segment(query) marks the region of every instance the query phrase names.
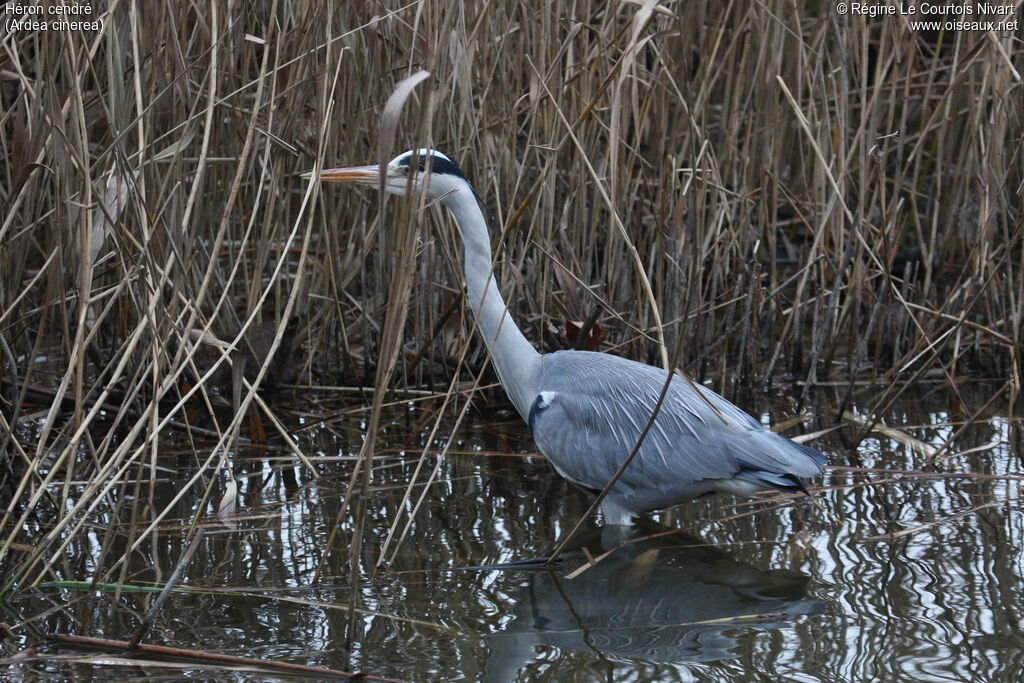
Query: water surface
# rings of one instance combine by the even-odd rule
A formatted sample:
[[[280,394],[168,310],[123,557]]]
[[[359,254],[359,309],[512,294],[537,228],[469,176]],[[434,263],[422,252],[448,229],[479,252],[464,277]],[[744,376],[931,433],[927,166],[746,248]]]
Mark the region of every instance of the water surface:
[[[237,514],[228,520],[216,514],[228,477],[218,474],[199,520],[206,538],[143,642],[363,672],[401,680],[753,681],[970,680],[1018,681],[1024,667],[1021,478],[1018,420],[995,413],[959,434],[949,451],[933,459],[896,433],[873,434],[855,445],[858,429],[846,426],[813,442],[836,465],[816,485],[819,507],[800,497],[774,496],[754,502],[715,497],[683,505],[639,525],[627,538],[590,524],[556,568],[507,570],[475,568],[548,555],[586,510],[591,498],[566,484],[534,451],[527,428],[511,415],[470,415],[428,489],[420,485],[402,502],[438,404],[423,400],[391,410],[381,439],[365,506],[359,583],[352,587],[348,557],[359,507],[351,506],[327,551],[362,436],[359,414],[322,424],[317,416],[338,414],[332,397],[279,408],[320,475],[317,479],[278,444],[233,453],[240,494]],[[179,676],[252,680],[255,674],[191,665],[127,664],[42,641],[53,631],[128,640],[156,597],[152,592],[88,590],[55,581],[101,581],[141,587],[162,586],[182,555],[202,491],[188,495],[124,566],[109,571],[154,509],[161,509],[207,455],[169,435],[150,508],[148,484],[123,488],[119,519],[100,511],[69,546],[49,581],[6,602],[2,622],[23,625],[0,652],[9,658],[36,641],[46,657],[5,663],[9,676]],[[952,395],[926,388],[882,415],[883,423],[938,449],[960,426],[950,415]],[[766,423],[790,418],[788,403],[758,394],[737,400]],[[396,516],[398,536],[422,492],[427,491],[402,543],[393,540],[383,562],[379,551]],[[451,427],[446,421],[423,463],[422,482],[434,467]],[[819,416],[836,414],[828,391],[820,390],[806,412]],[[980,409],[994,389],[982,385],[965,393],[968,409]],[[867,418],[873,395],[865,391],[853,414]],[[52,521],[34,519],[25,538],[45,533]],[[796,429],[812,432],[833,423],[818,416]],[[844,466],[923,472],[927,474],[839,469]]]

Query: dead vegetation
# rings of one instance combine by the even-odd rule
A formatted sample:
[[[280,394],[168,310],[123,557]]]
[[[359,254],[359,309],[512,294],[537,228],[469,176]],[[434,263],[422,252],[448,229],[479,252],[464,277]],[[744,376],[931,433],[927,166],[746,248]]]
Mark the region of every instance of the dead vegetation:
[[[0,531],[1,594],[46,579],[69,538],[94,518],[111,514],[110,495],[145,481],[167,432],[190,420],[185,407],[199,408],[217,445],[176,499],[208,497],[211,474],[224,466],[247,415],[260,411],[273,422],[272,411],[252,388],[273,368],[275,354],[249,355],[250,330],[260,329],[267,351],[296,340],[299,384],[372,388],[381,349],[401,341],[393,387],[447,392],[457,360],[477,371],[482,354],[460,300],[460,243],[452,223],[388,204],[382,221],[376,196],[304,183],[298,175],[317,166],[376,162],[381,109],[398,81],[422,68],[431,74],[407,100],[393,149],[434,146],[458,159],[504,227],[497,277],[513,290],[517,316],[531,339],[558,346],[566,321],[597,321],[605,350],[641,360],[657,360],[660,336],[683,369],[696,377],[761,386],[774,382],[815,384],[871,381],[883,385],[878,412],[926,375],[954,387],[967,374],[1003,379],[1000,400],[1017,401],[1024,287],[1021,235],[1022,150],[1021,47],[1019,35],[912,31],[904,18],[836,17],[814,3],[527,3],[338,3],[329,14],[319,3],[123,3],[101,17],[100,33],[7,33],[0,56],[0,390],[3,522]],[[416,250],[404,326],[385,325],[393,281],[410,248]],[[231,415],[216,412],[208,390],[233,355],[250,359],[234,380]],[[144,543],[167,510],[133,510],[132,549]],[[33,386],[47,387],[62,399],[40,403]],[[226,352],[197,363],[205,344]],[[410,244],[407,226],[416,223],[420,240]]]

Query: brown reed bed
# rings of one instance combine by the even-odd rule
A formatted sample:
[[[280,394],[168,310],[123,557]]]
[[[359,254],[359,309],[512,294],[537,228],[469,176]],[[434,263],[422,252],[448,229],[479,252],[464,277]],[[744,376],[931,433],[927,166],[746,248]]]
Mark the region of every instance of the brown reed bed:
[[[880,384],[879,413],[924,375],[956,385],[966,373],[1003,380],[999,400],[1017,401],[1024,273],[1021,234],[1023,52],[1018,34],[912,30],[901,17],[837,17],[819,3],[533,3],[512,0],[479,5],[338,3],[329,13],[317,3],[123,3],[99,12],[101,31],[8,33],[0,57],[0,365],[2,369],[0,595],[47,579],[68,540],[95,516],[125,514],[135,521],[131,548],[144,544],[168,511],[111,508],[110,491],[134,490],[142,501],[162,440],[194,410],[206,414],[216,447],[176,499],[209,497],[210,474],[227,471],[246,416],[259,413],[274,432],[274,410],[253,389],[276,361],[246,351],[257,327],[272,350],[295,343],[301,384],[355,387],[354,406],[390,387],[454,393],[457,361],[478,373],[483,357],[460,299],[460,243],[454,226],[437,212],[381,203],[375,196],[305,184],[298,175],[320,164],[351,165],[377,161],[381,109],[398,81],[423,68],[431,74],[406,101],[391,151],[433,146],[458,159],[504,227],[497,277],[512,289],[519,324],[550,350],[564,344],[564,321],[593,321],[608,334],[600,348],[641,360],[658,360],[662,334],[670,357],[698,378],[758,387],[774,382],[803,383],[796,396],[824,382]],[[215,377],[247,358],[224,393],[235,409],[226,417],[213,409]],[[40,533],[26,534],[26,520],[53,517]],[[379,359],[395,367],[383,383],[375,374]]]

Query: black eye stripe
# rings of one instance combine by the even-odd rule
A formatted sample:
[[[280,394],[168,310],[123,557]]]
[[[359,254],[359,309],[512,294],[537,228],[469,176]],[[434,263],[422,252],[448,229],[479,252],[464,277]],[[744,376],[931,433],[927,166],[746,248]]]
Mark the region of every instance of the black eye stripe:
[[[456,162],[442,154],[433,150],[409,151],[392,161],[407,174],[412,158],[416,157],[419,171],[424,171],[428,155],[431,159],[431,173],[435,175],[448,175],[457,177],[465,180],[474,196],[484,208],[490,221],[490,225],[497,233],[501,233],[500,227],[491,209],[470,182]]]
[[[460,167],[455,162],[448,158],[437,154],[431,154],[431,173],[440,175],[445,174],[453,175],[462,178],[466,178]],[[411,155],[401,158],[397,165],[408,167],[413,157],[417,157],[417,167],[421,172],[426,169],[427,155]]]

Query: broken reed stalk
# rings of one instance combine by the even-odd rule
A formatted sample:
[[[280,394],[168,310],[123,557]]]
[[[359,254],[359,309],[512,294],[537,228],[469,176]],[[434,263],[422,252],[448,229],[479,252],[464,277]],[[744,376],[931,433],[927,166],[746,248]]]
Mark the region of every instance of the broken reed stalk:
[[[689,2],[671,6],[500,2],[475,6],[405,6],[371,17],[359,3],[345,3],[329,15],[316,5],[197,3],[187,7],[166,1],[113,7],[96,34],[6,35],[0,86],[0,149],[5,156],[0,187],[0,392],[2,397],[0,560],[3,594],[60,570],[59,556],[90,523],[107,521],[115,509],[108,496],[144,478],[155,501],[156,466],[170,425],[197,403],[218,441],[169,504],[135,510],[129,548],[145,544],[173,506],[213,491],[243,417],[216,416],[207,395],[215,370],[201,371],[189,333],[237,333],[228,343],[242,345],[246,329],[272,319],[279,339],[293,310],[308,319],[304,371],[324,384],[369,387],[378,362],[390,368],[390,387],[449,386],[449,355],[478,369],[486,354],[457,299],[462,277],[459,239],[448,222],[428,220],[422,240],[396,258],[401,238],[380,231],[376,199],[352,192],[323,192],[296,179],[320,160],[349,165],[376,158],[382,95],[420,67],[431,72],[429,88],[413,95],[395,135],[395,150],[434,145],[457,159],[505,226],[496,278],[515,287],[514,312],[531,340],[554,340],[563,319],[585,320],[594,309],[615,353],[650,362],[671,349],[684,372],[728,391],[733,377],[759,387],[774,381],[848,379],[849,393],[866,379],[899,385],[879,395],[879,414],[912,382],[935,371],[954,385],[964,372],[1002,379],[1011,406],[1020,390],[1024,280],[1021,207],[1022,114],[1005,103],[1020,83],[1022,50],[1012,34],[914,33],[897,18],[835,18],[809,4]],[[414,315],[395,317],[391,292],[397,274]],[[74,402],[32,403],[28,391],[44,384]],[[29,519],[54,518],[46,532],[25,527]],[[402,349],[412,341],[416,364],[406,369]],[[119,558],[103,556],[101,573],[113,571]],[[192,523],[212,511],[195,503]]]
[[[121,652],[145,655],[154,658],[165,657],[172,661],[185,661],[231,671],[240,671],[280,676],[307,676],[325,680],[337,679],[367,681],[373,683],[400,683],[394,679],[379,677],[363,673],[357,673],[271,660],[237,656],[191,649],[138,643],[70,634],[47,633],[48,640],[72,647],[90,650],[97,649],[108,652]]]
[[[191,540],[185,552],[180,559],[168,580],[137,629],[129,644],[128,649],[132,650],[137,648],[145,635],[155,620],[157,613],[161,610],[164,603],[182,577],[182,573],[189,564],[203,540],[205,533],[204,529],[198,528]]]

